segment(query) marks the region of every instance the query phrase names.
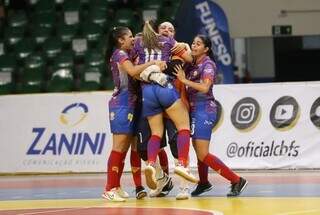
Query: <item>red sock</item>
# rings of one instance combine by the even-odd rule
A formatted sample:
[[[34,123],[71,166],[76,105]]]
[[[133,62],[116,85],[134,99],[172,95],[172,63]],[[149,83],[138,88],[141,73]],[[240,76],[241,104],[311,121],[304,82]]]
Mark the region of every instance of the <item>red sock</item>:
[[[238,175],[237,175],[220,160],[220,159],[213,155],[209,153],[208,153],[202,162],[209,166],[222,176],[230,181],[231,183],[235,183],[239,182],[240,178]]]
[[[184,129],[179,131],[178,130],[177,140],[178,158],[179,162],[180,162],[185,166],[187,166],[188,158],[189,154],[190,140],[190,131],[186,129]]]
[[[158,154],[159,159],[162,170],[166,173],[169,174],[168,163],[168,159],[167,154],[164,149],[162,150],[160,150]]]
[[[116,187],[120,187],[120,182],[123,171],[125,165],[125,161],[126,155],[127,152],[118,152],[121,153],[121,162],[119,168],[118,179]]]
[[[107,169],[108,167],[107,177],[107,181],[106,190],[108,191],[115,187],[117,187],[117,184],[119,180],[119,169],[120,169],[122,153],[115,151],[111,151],[108,161]]]
[[[199,184],[205,184],[209,182],[208,179],[208,165],[207,165],[199,160],[198,161],[198,168],[199,180],[200,178]]]
[[[135,151],[131,150],[130,160],[132,173],[134,182],[136,187],[141,186],[141,160],[137,152],[138,151]]]
[[[156,135],[152,135],[149,140],[148,143],[147,154],[148,152],[148,162],[151,164],[155,163],[160,147],[161,138],[160,137]]]

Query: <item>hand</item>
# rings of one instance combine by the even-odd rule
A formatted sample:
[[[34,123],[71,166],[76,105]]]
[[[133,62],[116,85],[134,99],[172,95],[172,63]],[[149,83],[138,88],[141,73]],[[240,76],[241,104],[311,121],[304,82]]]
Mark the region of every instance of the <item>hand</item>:
[[[165,70],[167,67],[167,65],[165,61],[156,60],[154,61],[155,65],[157,65],[160,69],[161,71]]]
[[[186,81],[185,73],[182,67],[182,65],[176,65],[174,68],[175,72],[173,73],[177,78],[179,80],[183,83],[185,82],[183,81]]]

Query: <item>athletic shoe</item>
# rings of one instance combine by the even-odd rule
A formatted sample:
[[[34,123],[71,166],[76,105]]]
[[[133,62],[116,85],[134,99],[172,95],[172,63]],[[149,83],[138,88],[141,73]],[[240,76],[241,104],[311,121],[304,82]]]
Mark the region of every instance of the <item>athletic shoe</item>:
[[[116,191],[119,196],[123,198],[129,198],[129,194],[120,187],[116,188]]]
[[[168,195],[173,188],[173,183],[171,177],[169,177],[169,179],[168,183],[164,186],[162,190],[157,196],[158,197],[163,197]]]
[[[109,200],[107,201],[116,202],[125,202],[126,200],[118,195],[117,190],[116,192],[116,188],[114,188],[109,191],[105,191],[102,195],[103,198]]]
[[[149,188],[153,190],[157,189],[157,188],[156,171],[154,167],[150,165],[147,165],[145,169],[145,171],[146,183]]]
[[[190,172],[189,168],[187,168],[183,166],[180,164],[176,166],[174,170],[174,173],[193,183],[198,183],[198,179],[193,175]]]
[[[177,200],[184,200],[189,199],[190,196],[189,191],[189,187],[187,186],[185,187],[179,187],[179,191],[176,197]]]
[[[229,193],[226,195],[229,197],[235,197],[240,195],[243,190],[244,190],[248,183],[244,178],[240,177],[240,179],[238,183],[235,183],[231,185],[231,189]]]
[[[198,184],[195,190],[191,192],[191,196],[198,196],[206,192],[210,191],[213,187],[209,182],[202,184]]]
[[[165,196],[165,192],[164,195],[161,195],[161,192],[165,189],[166,185],[170,183],[170,182],[172,183],[171,179],[165,172],[162,177],[157,180],[157,188],[152,190],[153,191],[150,191],[149,197],[160,197]],[[167,191],[167,195],[169,192],[170,191]]]
[[[142,199],[147,196],[147,193],[144,187],[142,186],[137,186],[135,191],[136,193],[136,199]]]

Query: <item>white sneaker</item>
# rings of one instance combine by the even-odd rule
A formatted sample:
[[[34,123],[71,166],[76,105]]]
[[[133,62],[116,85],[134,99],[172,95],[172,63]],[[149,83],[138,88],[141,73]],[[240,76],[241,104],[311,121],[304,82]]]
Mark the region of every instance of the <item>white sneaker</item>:
[[[150,191],[149,196],[149,197],[153,198],[151,197],[158,197],[159,195],[162,191],[165,186],[169,183],[170,179],[170,177],[165,173],[163,173],[163,176],[161,178],[157,179],[157,188]]]
[[[129,198],[129,194],[120,187],[116,188],[116,191],[119,196],[123,198]]]
[[[176,166],[174,170],[174,173],[193,183],[198,183],[198,179],[193,175],[190,172],[189,168],[187,168],[183,166],[180,164]]]
[[[179,187],[179,191],[176,197],[177,200],[184,200],[189,199],[190,195],[189,191],[189,187]]]
[[[117,190],[116,192],[116,188],[114,188],[109,191],[105,191],[102,195],[103,198],[108,200],[112,202],[125,202],[126,200],[118,195]]]
[[[145,169],[145,171],[146,183],[149,188],[153,190],[157,189],[157,188],[156,171],[154,167],[150,165],[147,165]]]

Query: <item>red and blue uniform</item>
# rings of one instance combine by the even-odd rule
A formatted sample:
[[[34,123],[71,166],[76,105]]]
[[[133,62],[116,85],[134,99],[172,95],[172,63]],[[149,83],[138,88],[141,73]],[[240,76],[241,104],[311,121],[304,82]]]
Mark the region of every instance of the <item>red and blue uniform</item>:
[[[210,88],[206,94],[200,92],[190,87],[187,87],[187,92],[190,106],[191,128],[191,134],[194,139],[199,139],[210,140],[212,131],[217,115],[217,108],[213,94],[212,88],[213,86],[212,84]],[[191,81],[195,82],[200,83],[207,79],[211,80],[213,84],[214,83],[216,72],[216,66],[214,62],[207,56],[197,65],[189,65],[186,69],[187,78]]]
[[[165,87],[161,87],[160,85],[149,83],[142,83],[142,106],[143,104],[142,112],[144,117],[146,117],[158,114],[162,112],[173,104],[177,100],[180,98],[179,94],[173,85],[170,83]],[[161,49],[157,50],[149,50],[143,46],[143,42],[141,38],[136,38],[133,50],[138,56],[139,58],[139,64],[143,64],[152,60],[160,60],[164,61],[169,62],[171,55],[171,50],[174,46],[176,42],[173,38],[166,37],[162,36],[159,36],[159,42],[161,45]]]
[[[120,49],[116,49],[110,59],[110,63],[112,74],[113,79],[115,87],[112,97],[109,102],[109,118],[110,122],[111,132],[117,134],[134,134],[135,132],[136,105],[138,101],[137,92],[136,81],[125,71],[121,71],[120,66],[123,62],[130,59],[128,53]]]

